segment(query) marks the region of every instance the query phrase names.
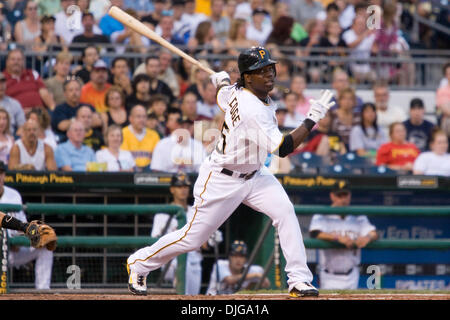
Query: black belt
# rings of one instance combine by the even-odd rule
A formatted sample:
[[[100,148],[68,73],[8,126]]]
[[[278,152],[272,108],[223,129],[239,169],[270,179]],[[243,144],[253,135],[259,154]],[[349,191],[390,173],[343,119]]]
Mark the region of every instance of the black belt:
[[[347,272],[330,272],[329,270],[325,269],[323,270],[327,273],[328,273],[336,275],[348,275],[352,272],[354,268],[349,269]]]
[[[246,180],[248,180],[252,178],[257,171],[256,169],[255,171],[254,171],[250,173],[244,174],[246,173],[242,173],[238,175],[238,178],[242,178]],[[221,170],[221,174],[222,173],[229,176],[234,176],[234,172],[228,169],[224,168]]]

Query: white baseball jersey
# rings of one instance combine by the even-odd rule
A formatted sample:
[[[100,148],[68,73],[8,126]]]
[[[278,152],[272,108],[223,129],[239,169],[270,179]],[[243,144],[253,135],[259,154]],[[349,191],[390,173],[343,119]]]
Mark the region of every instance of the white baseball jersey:
[[[222,281],[226,278],[231,275],[231,273],[228,259],[221,259],[214,265],[211,273],[209,285],[206,293],[210,295],[225,294],[231,294],[236,292],[235,288]],[[264,273],[264,269],[258,265],[251,265],[248,271],[248,274],[255,273],[260,273],[261,275]],[[247,288],[250,284],[254,283],[255,284],[261,280],[259,279],[253,279],[249,280],[245,280],[242,284],[241,289]],[[217,275],[217,268],[219,271],[219,275]]]
[[[258,99],[255,95],[245,88],[238,89],[235,85],[222,87],[217,94],[217,99],[219,107],[225,112],[224,124],[222,130],[222,137],[211,155],[211,163],[217,164],[231,170],[235,170],[242,173],[248,173],[259,169],[264,163],[268,154],[278,149],[283,139],[282,135],[278,128],[275,112],[277,105],[270,99],[265,103]]]
[[[189,136],[187,142],[187,143],[177,141],[178,137],[175,133],[159,141],[153,152],[152,161],[150,167],[153,170],[175,173],[182,171],[187,173],[192,172],[197,172],[203,160],[207,155],[206,151],[201,142],[194,139]]]
[[[40,249],[36,249],[31,247],[20,247],[18,251],[14,251],[10,250],[8,257],[8,262],[9,266],[16,267],[30,262],[31,261],[35,261],[35,289],[50,289],[51,278],[53,259],[53,252],[44,248]],[[3,185],[4,191],[0,199],[0,203],[7,204],[13,204],[22,205],[22,198],[18,191]],[[10,212],[7,214],[23,222],[28,222],[25,214],[22,210],[18,212]],[[8,229],[8,236],[12,237],[23,234],[22,232]]]
[[[312,282],[313,276],[306,263],[306,253],[298,220],[293,206],[285,190],[277,179],[264,165],[267,155],[278,149],[283,140],[275,115],[276,106],[270,98],[264,103],[247,89],[233,85],[222,87],[218,92],[217,97],[218,105],[225,114],[222,136],[211,155],[205,159],[199,169],[199,173],[193,189],[194,203],[192,208],[193,216],[185,226],[160,238],[155,244],[138,250],[128,258],[127,264],[130,271],[145,275],[165,264],[180,254],[198,249],[230,216],[242,203],[259,212],[266,214],[272,221],[279,234],[281,247],[286,258],[287,283],[290,291],[300,282]],[[248,174],[257,171],[252,175],[247,175],[245,180],[240,174]],[[224,168],[233,171],[231,175]]]
[[[345,284],[350,282],[356,284],[359,277],[359,271],[356,267],[360,264],[361,258],[361,248],[349,249],[343,248],[341,249],[327,249],[319,250],[319,268],[321,284],[321,288],[325,289],[350,289],[341,287],[333,279],[337,281],[341,278],[346,278]],[[354,240],[361,236],[365,236],[370,232],[375,230],[375,226],[371,224],[366,216],[358,216],[348,215],[343,218],[338,215],[325,215],[315,214],[312,219],[309,230],[311,231],[316,230],[336,235],[347,236]],[[350,271],[350,275],[337,275],[332,273],[346,273]],[[333,284],[327,283],[328,277]]]

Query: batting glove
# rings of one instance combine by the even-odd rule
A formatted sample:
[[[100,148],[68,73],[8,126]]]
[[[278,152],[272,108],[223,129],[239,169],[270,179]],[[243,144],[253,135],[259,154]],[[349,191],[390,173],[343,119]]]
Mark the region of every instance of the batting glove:
[[[228,73],[224,71],[220,71],[222,72],[215,73],[210,76],[210,78],[212,82],[215,87],[216,88],[223,84],[230,84],[230,77]]]
[[[312,99],[309,101],[311,105],[311,106],[307,115],[307,118],[315,122],[316,123],[325,116],[328,111],[331,107],[335,105],[335,102],[330,100],[333,98],[333,93],[329,90],[327,90],[323,91],[322,89],[320,98],[317,100]]]
[[[217,244],[221,243],[223,240],[223,236],[221,231],[217,230],[209,237],[208,241],[208,245],[211,247],[213,247]]]

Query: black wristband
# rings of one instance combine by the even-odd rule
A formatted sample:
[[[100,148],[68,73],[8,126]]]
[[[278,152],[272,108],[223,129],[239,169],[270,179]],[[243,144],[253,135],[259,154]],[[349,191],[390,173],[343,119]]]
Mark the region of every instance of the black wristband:
[[[285,136],[282,143],[279,148],[278,153],[279,157],[281,157],[283,158],[294,151],[293,143],[293,139],[291,135],[292,134],[289,134]]]
[[[26,231],[27,223],[24,223],[17,219],[11,216],[5,215],[2,220],[1,227],[8,229],[21,231],[25,232]]]
[[[306,128],[307,129],[309,130],[307,131],[311,131],[312,129],[316,124],[314,121],[308,118],[306,119],[305,119],[303,123]]]

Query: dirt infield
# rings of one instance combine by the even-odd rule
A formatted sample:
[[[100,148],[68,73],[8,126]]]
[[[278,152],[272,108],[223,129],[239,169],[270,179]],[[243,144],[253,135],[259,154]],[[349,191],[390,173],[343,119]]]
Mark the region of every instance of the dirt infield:
[[[200,295],[195,296],[183,295],[158,295],[150,294],[147,296],[135,296],[128,294],[77,294],[73,293],[69,294],[54,293],[50,294],[42,293],[13,293],[0,295],[0,300],[226,300],[230,301],[255,300],[345,300],[450,300],[450,293],[430,294],[426,293],[422,294],[418,293],[409,294],[405,293],[389,293],[371,294],[363,293],[359,294],[351,293],[332,293],[322,294],[318,297],[293,298],[286,294],[241,294],[214,296]]]

